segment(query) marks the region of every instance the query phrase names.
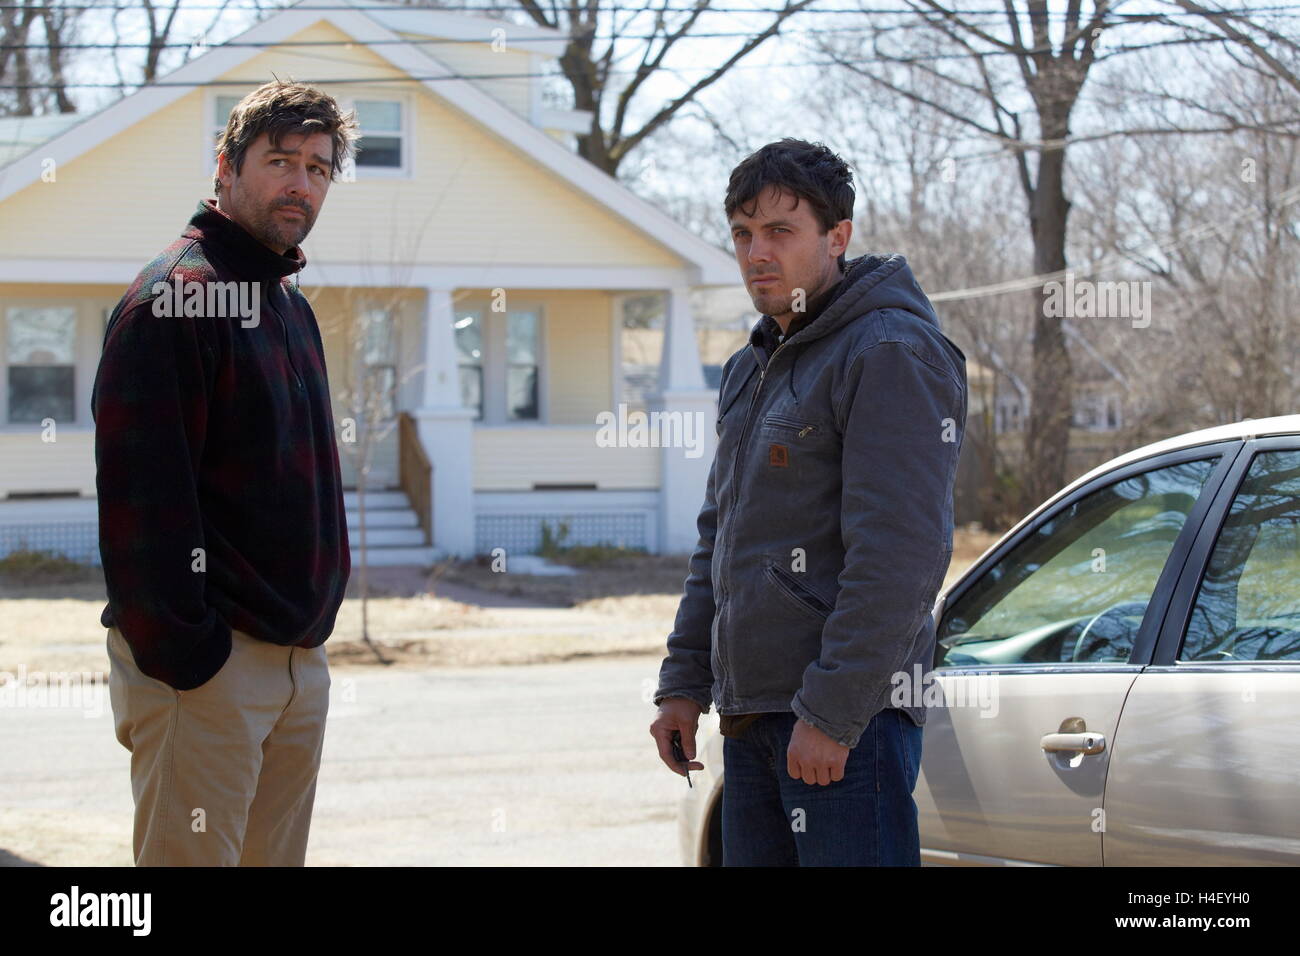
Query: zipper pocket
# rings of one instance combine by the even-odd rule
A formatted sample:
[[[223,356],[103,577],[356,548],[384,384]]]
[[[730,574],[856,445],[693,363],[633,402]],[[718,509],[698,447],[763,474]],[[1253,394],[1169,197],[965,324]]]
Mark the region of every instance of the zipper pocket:
[[[272,305],[271,309],[279,320],[282,327],[285,345],[285,352],[287,361],[295,378],[299,390],[303,390],[305,387],[301,376],[293,359],[289,336],[287,328],[287,321],[282,313]]]
[[[764,420],[764,424],[780,428],[789,428],[797,431],[798,437],[803,438],[818,431],[818,425],[803,422],[779,415],[769,414]]]
[[[790,575],[775,565],[768,565],[766,569],[773,581],[791,597],[809,610],[824,618],[830,615],[834,609],[825,600],[812,592]]]

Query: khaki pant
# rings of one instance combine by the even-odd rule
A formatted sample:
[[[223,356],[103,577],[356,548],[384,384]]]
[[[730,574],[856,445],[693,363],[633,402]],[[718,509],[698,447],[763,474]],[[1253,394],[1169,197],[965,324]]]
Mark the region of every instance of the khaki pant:
[[[330,682],[324,646],[309,649],[277,646],[234,630],[230,657],[219,672],[198,688],[182,692],[140,672],[120,631],[109,628],[110,696],[117,740],[131,752],[131,780],[135,806],[133,851],[137,866],[302,866],[304,859],[321,755]]]

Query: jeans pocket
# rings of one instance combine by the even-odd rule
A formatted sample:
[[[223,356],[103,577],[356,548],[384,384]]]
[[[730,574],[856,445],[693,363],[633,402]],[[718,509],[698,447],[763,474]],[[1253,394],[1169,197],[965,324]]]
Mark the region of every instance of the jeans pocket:
[[[923,728],[916,726],[902,710],[890,709],[896,715],[897,731],[902,760],[910,792],[919,777],[922,736]]]

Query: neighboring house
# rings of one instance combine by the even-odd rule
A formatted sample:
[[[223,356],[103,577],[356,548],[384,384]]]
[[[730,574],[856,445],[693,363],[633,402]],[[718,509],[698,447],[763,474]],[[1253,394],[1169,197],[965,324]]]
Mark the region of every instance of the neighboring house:
[[[1062,326],[1068,343],[1073,344],[1072,357],[1074,384],[1072,428],[1087,433],[1116,433],[1125,427],[1124,404],[1130,386],[1127,377],[1071,323],[1065,320]],[[1023,380],[996,354],[991,354],[992,364],[999,374],[993,381],[998,386],[994,402],[994,423],[997,434],[1026,431],[1029,425],[1030,392]]]
[[[440,555],[533,551],[543,522],[567,521],[571,542],[605,542],[663,552],[690,551],[715,440],[716,390],[705,383],[690,306],[691,289],[738,284],[735,262],[575,154],[568,144],[590,115],[544,107],[539,79],[501,74],[536,74],[566,43],[557,31],[462,15],[341,0],[312,0],[269,17],[238,37],[210,51],[148,87],[90,115],[0,120],[0,555],[25,547],[97,562],[94,445],[90,398],[107,316],[140,268],[180,233],[201,198],[212,196],[213,142],[235,101],[274,76],[321,83],[360,116],[364,147],[350,181],[335,182],[304,250],[309,263],[299,279],[321,323],[338,425],[348,418],[358,382],[392,388],[384,403],[395,427],[376,452],[366,487],[372,562],[426,562]],[[706,447],[697,457],[680,448],[599,446],[597,416],[624,402],[622,296],[662,292],[666,307],[657,376],[630,385],[652,408],[701,417]],[[357,471],[339,427],[346,485],[354,487]],[[350,41],[351,46],[303,46],[316,41]]]

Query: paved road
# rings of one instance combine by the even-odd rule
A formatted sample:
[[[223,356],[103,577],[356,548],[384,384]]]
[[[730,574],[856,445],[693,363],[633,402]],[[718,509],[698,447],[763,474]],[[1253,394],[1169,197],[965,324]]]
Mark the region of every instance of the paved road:
[[[676,802],[686,783],[660,765],[646,728],[654,710],[645,700],[657,674],[658,656],[526,666],[422,670],[334,669],[331,708],[308,857],[309,865],[678,865]],[[70,865],[130,865],[129,755],[114,740],[105,692],[102,716],[88,718],[75,709],[10,708],[0,716],[0,747],[6,771],[0,775],[0,862]]]

